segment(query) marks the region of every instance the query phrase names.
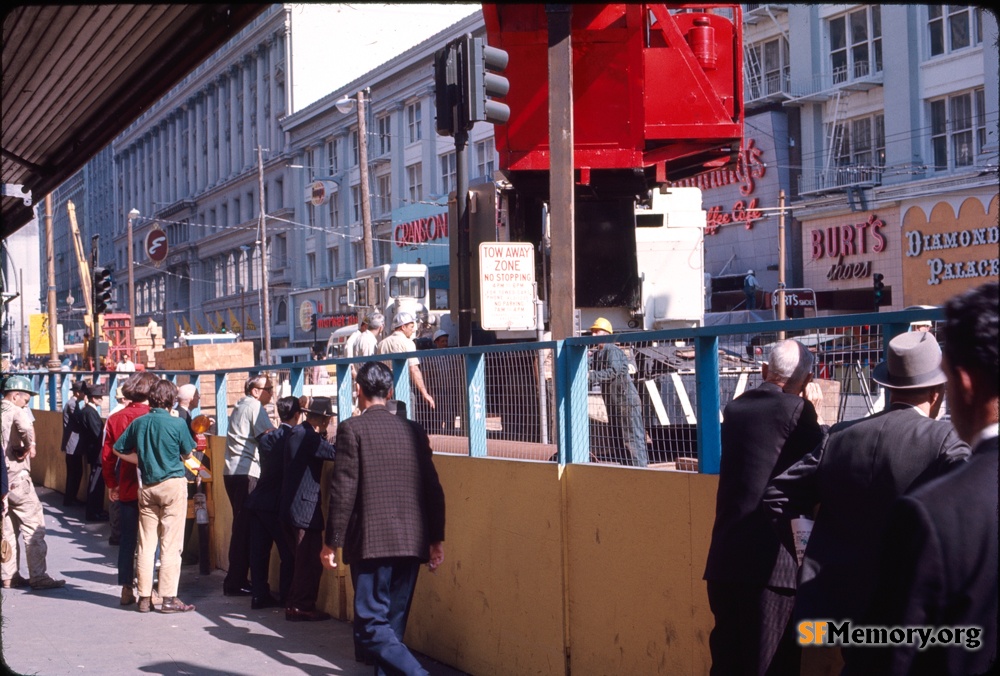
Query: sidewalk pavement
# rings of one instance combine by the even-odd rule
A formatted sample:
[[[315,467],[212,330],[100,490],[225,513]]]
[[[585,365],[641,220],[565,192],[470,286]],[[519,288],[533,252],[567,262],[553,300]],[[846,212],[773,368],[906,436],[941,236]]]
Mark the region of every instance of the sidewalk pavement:
[[[43,488],[36,488],[45,510],[48,573],[53,577],[67,580],[64,588],[38,592],[25,588],[1,590],[0,613],[3,673],[58,675],[176,674],[208,676],[227,674],[274,676],[289,674],[369,676],[374,668],[355,662],[351,624],[337,620],[309,623],[286,622],[283,609],[249,610],[249,598],[222,596],[223,570],[200,576],[198,565],[183,565],[178,595],[184,602],[197,605],[195,611],[181,614],[137,613],[135,604],[124,609],[119,604],[121,588],[117,583],[117,547],[108,544],[109,524],[84,522],[82,507],[61,507],[62,494]],[[417,654],[419,660],[432,676],[460,676],[464,673]],[[22,553],[22,575],[28,576]]]

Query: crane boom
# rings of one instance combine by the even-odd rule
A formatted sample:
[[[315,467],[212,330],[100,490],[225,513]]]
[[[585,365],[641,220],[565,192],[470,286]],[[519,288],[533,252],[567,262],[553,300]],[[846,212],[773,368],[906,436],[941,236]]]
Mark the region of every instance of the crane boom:
[[[93,310],[91,279],[91,272],[76,219],[75,204],[69,199],[67,205],[71,237],[73,241],[80,279],[81,288],[86,310],[84,318],[84,323],[87,327],[91,327]]]

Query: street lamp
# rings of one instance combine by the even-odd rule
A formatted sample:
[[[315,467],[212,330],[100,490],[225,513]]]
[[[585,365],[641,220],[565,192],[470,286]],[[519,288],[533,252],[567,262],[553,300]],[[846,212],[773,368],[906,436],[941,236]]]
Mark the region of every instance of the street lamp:
[[[134,360],[136,355],[133,354],[135,343],[135,324],[137,320],[135,304],[133,236],[133,221],[139,219],[140,213],[137,208],[133,208],[128,212],[127,229],[127,240],[128,248],[127,252],[128,280],[129,313],[131,317],[130,324],[130,342],[129,351]]]
[[[371,225],[370,197],[368,167],[367,136],[365,95],[365,90],[359,90],[354,98],[346,97],[336,101],[335,106],[340,113],[347,114],[355,107],[357,111],[359,146],[360,194],[362,206],[362,216],[365,268],[374,267]]]

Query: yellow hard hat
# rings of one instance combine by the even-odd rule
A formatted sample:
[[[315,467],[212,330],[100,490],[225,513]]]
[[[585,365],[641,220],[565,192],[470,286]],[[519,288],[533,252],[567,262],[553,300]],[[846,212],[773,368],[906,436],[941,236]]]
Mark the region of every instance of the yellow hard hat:
[[[606,319],[602,317],[598,317],[590,328],[591,333],[595,330],[601,330],[605,331],[610,334],[613,333],[613,329],[611,323]]]

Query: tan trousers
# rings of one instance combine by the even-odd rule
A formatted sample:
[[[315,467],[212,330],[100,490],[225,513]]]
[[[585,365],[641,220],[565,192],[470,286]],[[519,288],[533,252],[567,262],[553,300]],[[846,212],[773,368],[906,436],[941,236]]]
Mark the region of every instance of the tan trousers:
[[[188,492],[187,481],[182,477],[165,480],[157,484],[141,486],[138,497],[139,517],[139,533],[137,555],[138,592],[140,597],[151,597],[155,554],[158,541],[161,549],[158,591],[161,597],[173,597],[177,594],[183,547],[184,528],[187,511]]]
[[[11,580],[15,574],[19,572],[19,552],[17,547],[18,533],[23,537],[29,575],[29,582],[36,582],[46,578],[46,558],[47,550],[43,510],[30,477],[21,477],[11,486],[8,496],[8,511],[3,520],[3,539],[9,542],[15,549],[15,555],[7,562],[2,564],[2,580]]]

